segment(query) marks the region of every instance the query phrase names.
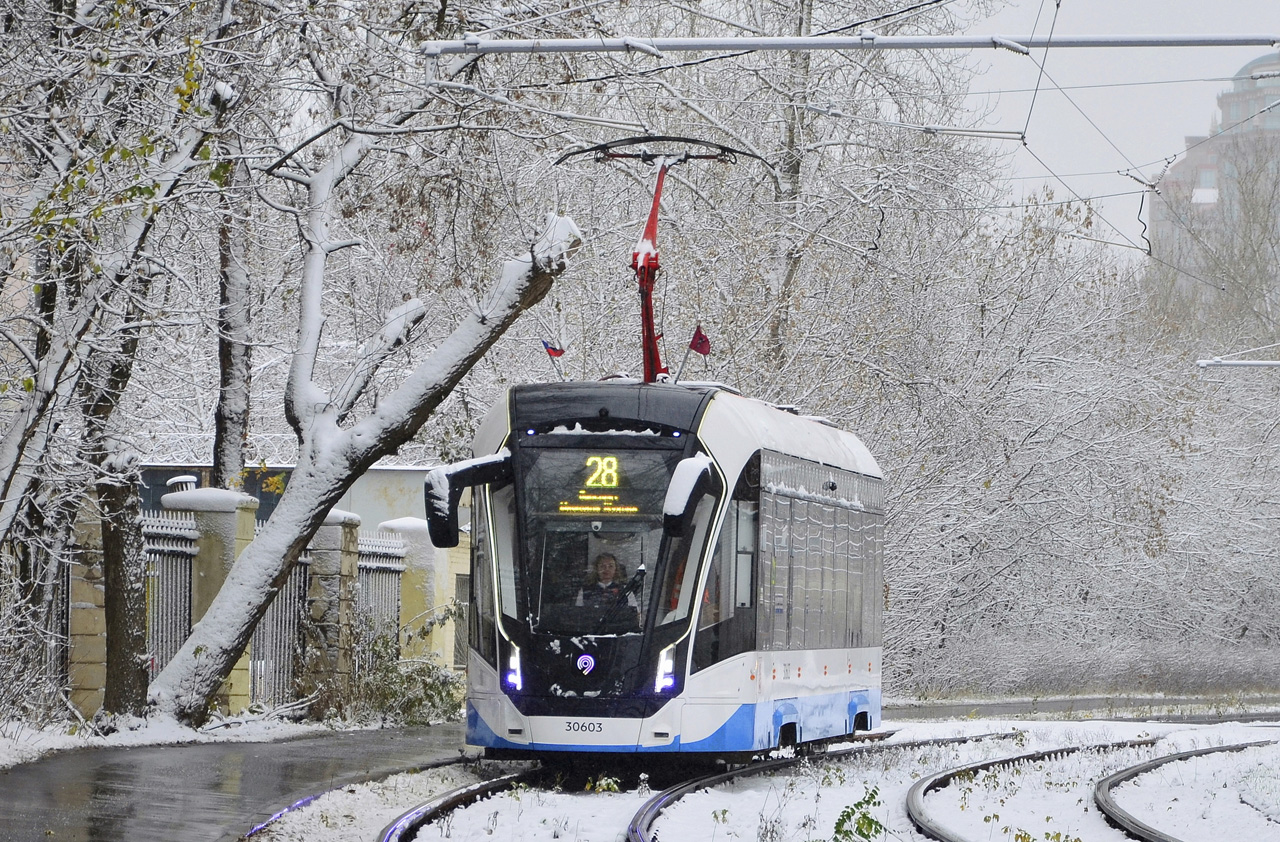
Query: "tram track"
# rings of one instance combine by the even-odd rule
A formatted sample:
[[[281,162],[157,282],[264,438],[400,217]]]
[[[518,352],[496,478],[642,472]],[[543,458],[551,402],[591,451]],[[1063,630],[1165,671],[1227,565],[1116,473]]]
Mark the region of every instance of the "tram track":
[[[1018,731],[893,743],[881,742],[893,736],[894,732],[861,735],[860,743],[839,749],[822,751],[820,745],[813,753],[762,761],[732,769],[719,768],[715,773],[690,776],[687,768],[677,781],[673,766],[666,767],[665,781],[653,768],[654,776],[640,775],[638,788],[633,788],[636,770],[625,772],[620,780],[606,767],[590,769],[614,786],[623,785],[622,792],[629,793],[634,814],[626,825],[621,822],[626,813],[614,811],[619,838],[625,835],[629,842],[656,842],[655,825],[665,812],[687,795],[702,791],[700,798],[716,798],[715,789],[738,778],[786,772],[808,760],[820,764],[853,756],[899,749],[906,750],[1000,738],[1018,738],[1023,732]],[[541,809],[548,794],[572,799],[574,788],[581,789],[584,780],[590,783],[582,774],[592,763],[576,763],[573,772],[568,765],[551,765],[515,772],[511,763],[478,760],[471,757],[438,760],[408,771],[443,770],[450,766],[469,767],[464,774],[446,775],[435,783],[449,785],[448,780],[469,779],[467,783],[445,792],[418,784],[408,785],[427,800],[397,817],[375,837],[374,832],[380,825],[367,823],[358,836],[388,842],[409,842],[419,827],[446,819],[445,828],[454,820],[448,817],[454,810],[513,789],[515,801],[519,803],[522,789],[537,801],[525,801],[526,809],[535,804]],[[1155,740],[1142,739],[1133,741],[1100,743],[1081,746],[1066,746],[991,760],[934,774],[912,786],[910,780],[903,781],[892,800],[899,805],[897,814],[911,821],[922,834],[935,839],[948,840],[961,838],[955,831],[929,818],[929,811],[925,803],[927,795],[942,789],[965,773],[976,775],[983,770],[1046,759],[1059,758],[1085,751],[1151,746]],[[1098,820],[1104,818],[1113,826],[1144,842],[1179,842],[1178,838],[1143,823],[1117,805],[1111,793],[1122,784],[1167,764],[1201,755],[1242,750],[1277,743],[1280,739],[1251,742],[1171,754],[1113,772],[1102,778],[1103,768],[1095,767],[1093,773],[1077,778],[1075,786],[1090,791],[1080,793],[1096,803]],[[285,815],[307,805],[325,793],[319,793],[304,798],[279,811],[243,837],[256,836]],[[821,787],[831,786],[831,779],[818,767],[803,773],[811,776],[821,772]],[[652,781],[654,790],[666,787],[651,798],[648,785]],[[459,820],[465,825],[476,821],[469,812],[469,818]],[[784,774],[787,794],[793,784]],[[601,792],[619,792],[615,788],[597,790]],[[1038,768],[1056,770],[1056,765]],[[867,740],[877,740],[876,744],[867,744]],[[915,763],[925,763],[922,756]],[[369,780],[381,780],[383,775]],[[570,807],[570,814],[578,808]],[[919,771],[910,776],[913,780]]]
[[[538,782],[551,775],[551,770],[545,767],[531,769],[506,774],[455,789],[433,798],[403,813],[382,830],[378,837],[379,842],[408,842],[414,838],[420,828],[441,818],[456,810],[483,798],[498,794],[518,786]]]
[[[831,760],[883,751],[965,743],[988,739],[1013,738],[1017,736],[1016,732],[994,733],[893,743],[884,742],[891,734],[887,734],[874,742],[814,755],[783,758],[693,779],[676,785],[652,797],[636,813],[628,827],[626,842],[658,842],[653,827],[661,813],[689,793],[721,785],[735,779],[788,769],[810,760]]]
[[[1064,757],[1088,751],[1115,751],[1128,748],[1150,747],[1159,742],[1155,737],[1137,740],[1059,747],[1002,758],[995,759],[953,768],[925,776],[912,785],[908,792],[906,802],[907,815],[917,830],[927,837],[942,842],[966,842],[966,837],[960,835],[930,814],[925,803],[925,797],[930,793],[943,788],[958,779],[969,778],[990,770]]]
[[[885,742],[893,733],[862,736],[859,744],[836,749],[767,760],[679,780],[641,803],[627,824],[625,835],[627,842],[684,842],[667,827],[659,838],[658,819],[687,795],[724,786],[732,781],[753,776],[786,773],[808,762],[825,763],[894,750],[907,750],[995,739],[1016,739],[1021,733],[1016,731],[901,742]],[[492,770],[493,777],[439,794],[398,816],[377,836],[378,842],[411,842],[425,826],[449,821],[451,812],[505,792],[528,790],[558,791],[565,783],[565,766],[545,765],[513,773],[509,764]],[[1085,752],[1113,752],[1157,745],[1157,737],[1073,746],[1062,746],[950,768],[921,778],[907,790],[904,807],[908,818],[922,835],[940,842],[961,842],[969,837],[930,814],[927,796],[958,781],[971,780],[985,771],[1047,761],[1054,761]],[[1090,785],[1099,812],[1109,823],[1141,842],[1183,842],[1180,838],[1140,821],[1115,803],[1112,793],[1119,785],[1166,765],[1202,755],[1238,751],[1276,743],[1273,739],[1173,753],[1116,771]]]
[[[1098,808],[1111,823],[1142,842],[1182,842],[1181,838],[1162,831],[1142,821],[1118,805],[1111,794],[1120,785],[1168,764],[1200,756],[1218,753],[1238,752],[1251,748],[1275,744],[1273,739],[1255,742],[1203,748],[1166,755],[1120,770],[1098,781],[1094,789],[1094,800]]]
[[[861,736],[855,746],[762,761],[708,774],[697,775],[667,787],[644,802],[628,823],[626,834],[627,842],[658,842],[654,827],[662,813],[688,794],[719,786],[740,778],[785,771],[812,761],[828,761],[885,751],[964,743],[990,739],[1014,739],[1018,732],[1003,732],[893,743],[885,742],[894,732]],[[480,800],[525,786],[543,786],[558,778],[561,771],[552,765],[498,776],[489,780],[461,787],[439,795],[401,814],[378,835],[378,842],[411,842],[423,827],[446,819],[450,813]]]

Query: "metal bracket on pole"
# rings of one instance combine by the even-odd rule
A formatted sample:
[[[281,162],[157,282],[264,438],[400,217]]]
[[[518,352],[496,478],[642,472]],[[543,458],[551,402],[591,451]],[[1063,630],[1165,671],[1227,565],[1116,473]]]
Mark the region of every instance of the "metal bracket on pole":
[[[1280,367],[1280,360],[1224,360],[1220,358],[1215,358],[1211,359],[1201,359],[1196,361],[1197,366],[1201,368],[1216,367],[1240,367],[1263,368]]]

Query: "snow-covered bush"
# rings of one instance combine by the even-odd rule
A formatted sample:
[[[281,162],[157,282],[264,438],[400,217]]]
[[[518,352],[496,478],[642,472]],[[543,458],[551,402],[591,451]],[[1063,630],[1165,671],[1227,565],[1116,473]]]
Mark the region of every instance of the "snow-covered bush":
[[[364,721],[376,720],[385,725],[424,725],[458,718],[461,706],[464,679],[443,666],[431,655],[405,659],[400,658],[395,638],[381,634],[366,645],[367,667],[354,676],[349,710],[354,718]]]
[[[17,579],[0,579],[0,730],[8,722],[14,721],[37,727],[62,719],[66,712],[61,661],[65,654],[65,642],[47,630],[41,620],[42,610],[24,598]]]
[[[322,646],[308,646],[304,656],[307,663],[300,693],[311,700],[307,710],[309,716],[318,720],[340,720],[362,724],[397,725],[423,725],[456,719],[461,709],[464,679],[440,664],[432,653],[402,659],[399,633],[380,632],[367,616],[361,616],[352,629],[351,675],[339,678]]]

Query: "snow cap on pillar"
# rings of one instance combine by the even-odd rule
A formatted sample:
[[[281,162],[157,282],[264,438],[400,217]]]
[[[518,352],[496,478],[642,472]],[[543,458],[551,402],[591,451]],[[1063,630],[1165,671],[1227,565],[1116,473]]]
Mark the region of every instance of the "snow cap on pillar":
[[[340,525],[346,526],[347,525],[358,527],[361,523],[361,519],[359,515],[354,513],[337,509],[331,509],[326,516],[323,525],[327,526]]]
[[[214,488],[204,488],[171,492],[161,497],[161,506],[167,510],[207,512],[233,512],[242,508],[258,509],[259,501],[251,495],[236,491]]]

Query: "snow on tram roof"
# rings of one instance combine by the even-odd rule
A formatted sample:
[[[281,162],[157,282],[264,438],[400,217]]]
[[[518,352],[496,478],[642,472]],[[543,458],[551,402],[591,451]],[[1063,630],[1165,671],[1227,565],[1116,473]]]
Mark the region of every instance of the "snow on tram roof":
[[[734,388],[721,383],[693,381],[643,383],[631,378],[615,376],[599,381],[574,381],[513,387],[508,393],[508,401],[518,388],[578,390],[590,386],[625,389],[665,389],[701,392],[710,396],[697,434],[722,468],[737,472],[757,450],[765,449],[882,479],[883,474],[871,453],[856,435],[842,429],[826,418],[800,415],[795,406],[777,405],[743,395]],[[491,411],[480,425],[473,443],[476,452],[491,452],[499,446],[507,433],[507,411]],[[584,431],[577,423],[554,426],[549,432],[564,433]],[[498,406],[506,408],[506,400]]]
[[[878,478],[883,476],[878,464],[868,449],[856,435],[833,425],[829,420],[802,416],[758,400],[721,390],[715,394],[704,415],[699,436],[719,463],[726,468],[737,469],[758,449],[763,448]]]

